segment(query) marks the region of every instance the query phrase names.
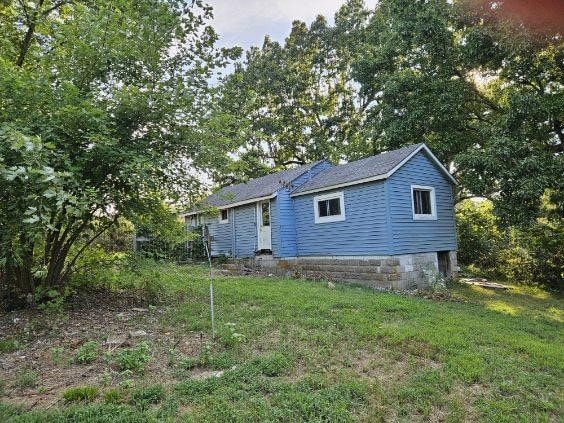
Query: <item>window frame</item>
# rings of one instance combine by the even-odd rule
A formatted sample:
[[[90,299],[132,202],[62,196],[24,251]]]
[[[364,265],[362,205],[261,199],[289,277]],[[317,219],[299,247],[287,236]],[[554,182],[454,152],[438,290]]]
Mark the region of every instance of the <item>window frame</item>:
[[[219,223],[221,224],[225,224],[229,222],[229,209],[221,209],[220,212],[219,219]],[[224,218],[223,220],[222,215],[225,210],[227,216],[225,220]]]
[[[333,193],[314,196],[313,200],[314,208],[314,219],[315,223],[324,223],[337,222],[346,220],[345,208],[344,199],[344,194],[343,190],[338,192],[333,192]],[[340,213],[339,215],[319,216],[319,201],[330,200],[333,199],[339,199]]]
[[[437,214],[436,201],[435,188],[432,186],[415,185],[411,185],[411,190],[410,194],[412,208],[412,212],[413,220],[437,220]],[[430,191],[431,214],[416,214],[415,209],[414,190],[423,191]]]

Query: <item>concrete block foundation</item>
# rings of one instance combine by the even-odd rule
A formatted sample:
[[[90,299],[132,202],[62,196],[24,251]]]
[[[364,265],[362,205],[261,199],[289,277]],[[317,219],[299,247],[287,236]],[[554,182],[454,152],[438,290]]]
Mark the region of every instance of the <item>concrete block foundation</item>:
[[[304,277],[312,279],[322,279],[353,283],[357,283],[377,289],[409,290],[425,288],[427,284],[422,269],[433,269],[440,273],[447,278],[457,278],[457,270],[456,251],[445,251],[443,252],[433,252],[373,257],[313,257],[277,258],[270,256],[261,256],[245,259],[229,259],[224,268],[231,273],[239,274],[253,272],[291,277]]]

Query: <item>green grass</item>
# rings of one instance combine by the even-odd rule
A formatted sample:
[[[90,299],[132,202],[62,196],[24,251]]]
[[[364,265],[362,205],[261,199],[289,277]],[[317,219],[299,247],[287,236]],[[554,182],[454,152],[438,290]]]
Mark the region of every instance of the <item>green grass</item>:
[[[507,292],[455,285],[451,288],[457,301],[442,302],[418,297],[376,292],[361,288],[342,285],[330,290],[323,283],[279,278],[220,277],[215,281],[216,321],[219,337],[200,357],[180,359],[179,366],[188,370],[200,366],[210,369],[223,369],[223,376],[195,379],[184,375],[166,384],[135,388],[127,397],[112,393],[106,399],[92,404],[73,404],[46,411],[30,411],[7,405],[0,405],[0,421],[214,421],[430,421],[493,421],[500,422],[557,421],[563,413],[564,349],[562,299],[538,289],[512,288]],[[139,274],[157,278],[174,301],[162,316],[163,323],[171,332],[210,331],[208,299],[209,287],[205,268],[161,265],[154,267],[104,276],[112,281],[113,286],[134,286]]]
[[[91,402],[97,397],[99,392],[99,388],[95,386],[80,386],[70,388],[64,391],[63,397],[66,402]]]

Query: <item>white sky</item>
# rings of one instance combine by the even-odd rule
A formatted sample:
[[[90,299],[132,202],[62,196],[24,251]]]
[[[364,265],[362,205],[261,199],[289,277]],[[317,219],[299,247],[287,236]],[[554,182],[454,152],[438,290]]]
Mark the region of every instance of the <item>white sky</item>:
[[[225,47],[240,46],[246,49],[252,45],[261,46],[265,35],[269,35],[274,40],[281,42],[287,37],[291,28],[292,21],[298,19],[310,24],[318,14],[324,15],[332,23],[333,15],[344,2],[344,0],[221,0],[207,0],[214,10],[214,27],[220,36],[219,45]],[[377,0],[365,0],[366,5],[371,8],[375,6]]]

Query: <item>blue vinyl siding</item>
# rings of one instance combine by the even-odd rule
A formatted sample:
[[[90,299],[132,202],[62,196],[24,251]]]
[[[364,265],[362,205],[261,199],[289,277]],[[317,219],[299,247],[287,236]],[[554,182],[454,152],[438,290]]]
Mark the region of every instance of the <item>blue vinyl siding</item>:
[[[212,245],[212,255],[221,255],[232,256],[232,239],[231,222],[233,209],[228,209],[228,215],[229,223],[219,223],[219,216],[214,216],[205,218],[205,222],[208,227],[210,234],[213,238]]]
[[[294,208],[294,202],[290,195],[291,191],[309,180],[321,171],[331,166],[331,163],[325,161],[320,163],[304,174],[294,180],[290,189],[284,188],[278,191],[275,204],[271,203],[271,212],[273,216],[272,227],[272,244],[273,256],[278,257],[293,257],[297,256],[297,241],[296,222]]]
[[[392,238],[392,254],[399,254],[453,250],[457,249],[453,204],[453,186],[443,173],[424,152],[419,152],[390,177],[387,182]],[[411,188],[411,184],[416,185],[431,186],[435,188],[437,215],[437,220],[413,220]]]
[[[384,255],[389,254],[388,241],[388,221],[386,213],[386,194],[384,180],[370,183],[351,186],[336,190],[293,197],[297,232],[297,251],[299,256],[342,255]],[[323,223],[315,223],[314,216],[314,196],[327,193],[343,191],[344,195],[345,215],[345,221]]]
[[[234,208],[234,245],[234,255],[241,258],[254,256],[257,245],[256,209],[256,203],[250,204]]]

